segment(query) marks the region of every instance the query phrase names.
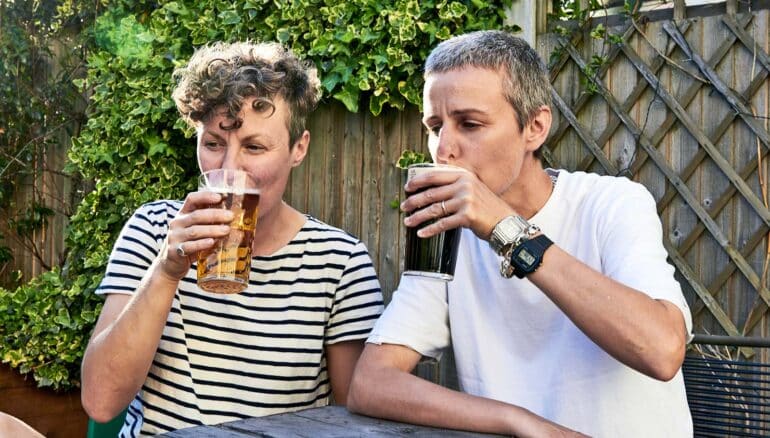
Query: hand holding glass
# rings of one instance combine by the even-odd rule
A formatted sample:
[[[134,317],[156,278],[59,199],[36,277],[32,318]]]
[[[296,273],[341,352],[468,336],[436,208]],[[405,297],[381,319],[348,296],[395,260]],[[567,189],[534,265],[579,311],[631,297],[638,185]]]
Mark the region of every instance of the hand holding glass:
[[[230,209],[234,214],[234,218],[230,224],[231,229],[229,235],[217,241],[213,248],[198,253],[197,270],[197,282],[199,287],[208,292],[228,294],[242,292],[248,285],[251,263],[252,243],[258,216],[258,206],[260,195],[258,184],[247,172],[231,169],[217,169],[201,174],[199,181],[199,190],[206,190],[216,192],[222,195],[222,201],[210,208]]]

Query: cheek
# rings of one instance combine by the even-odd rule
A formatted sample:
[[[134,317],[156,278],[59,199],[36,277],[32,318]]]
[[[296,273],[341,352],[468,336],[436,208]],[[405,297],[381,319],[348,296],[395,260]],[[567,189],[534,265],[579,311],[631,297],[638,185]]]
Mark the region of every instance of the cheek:
[[[262,184],[264,190],[272,192],[279,192],[284,189],[290,172],[290,167],[283,162],[273,162],[271,163],[266,163],[258,168],[250,170],[251,172]]]
[[[438,138],[434,136],[430,135],[432,136],[428,136],[428,149],[430,154],[433,159],[434,163],[438,147]]]
[[[203,172],[221,167],[221,159],[217,156],[206,149],[199,146],[196,151],[199,167],[201,170]]]

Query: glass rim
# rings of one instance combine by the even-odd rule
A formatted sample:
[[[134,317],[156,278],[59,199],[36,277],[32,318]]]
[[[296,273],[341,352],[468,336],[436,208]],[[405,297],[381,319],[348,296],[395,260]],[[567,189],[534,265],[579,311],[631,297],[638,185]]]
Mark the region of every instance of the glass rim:
[[[240,169],[229,169],[219,168],[200,173],[198,177],[198,190],[218,191],[225,190],[229,191],[233,189],[239,193],[256,194],[261,194],[261,185],[258,179],[254,178],[251,173]],[[244,181],[244,187],[234,187],[233,181]],[[211,177],[215,175],[219,175],[213,178]]]
[[[469,171],[462,167],[455,165],[451,164],[428,162],[422,163],[416,163],[408,165],[406,169],[437,169],[448,170]]]

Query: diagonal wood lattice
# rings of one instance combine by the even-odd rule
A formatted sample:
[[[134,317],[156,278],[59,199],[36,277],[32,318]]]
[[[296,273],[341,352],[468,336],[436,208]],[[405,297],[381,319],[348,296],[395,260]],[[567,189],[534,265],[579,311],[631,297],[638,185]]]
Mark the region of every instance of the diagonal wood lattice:
[[[545,161],[552,166],[629,177],[646,185],[655,198],[664,227],[664,243],[691,305],[695,331],[743,336],[767,336],[770,302],[765,270],[770,219],[766,191],[767,155],[770,145],[767,114],[770,103],[770,57],[768,53],[768,9],[739,15],[729,14],[676,21],[671,19],[643,23],[637,18],[608,28],[611,33],[622,36],[622,45],[589,37],[589,28],[571,38],[554,37],[558,55],[550,64],[555,125],[544,150]],[[589,74],[591,58],[606,60],[594,74]]]

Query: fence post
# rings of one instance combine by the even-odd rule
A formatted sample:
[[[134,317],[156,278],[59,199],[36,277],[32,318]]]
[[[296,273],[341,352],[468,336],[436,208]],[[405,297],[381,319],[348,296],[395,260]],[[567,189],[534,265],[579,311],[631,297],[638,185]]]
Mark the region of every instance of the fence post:
[[[735,16],[737,12],[738,8],[738,4],[737,0],[727,0],[726,3],[726,12],[728,15]]]
[[[674,8],[673,17],[675,22],[683,20],[686,16],[686,0],[674,0]]]
[[[504,21],[504,25],[517,25],[523,30],[519,36],[528,42],[532,47],[536,47],[537,42],[536,39],[539,32],[537,14],[539,9],[543,9],[544,6],[538,8],[538,3],[543,3],[535,0],[513,0],[511,6],[506,9],[506,17]]]

